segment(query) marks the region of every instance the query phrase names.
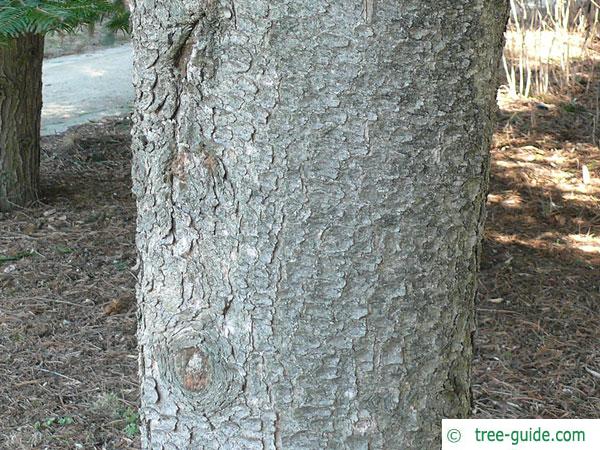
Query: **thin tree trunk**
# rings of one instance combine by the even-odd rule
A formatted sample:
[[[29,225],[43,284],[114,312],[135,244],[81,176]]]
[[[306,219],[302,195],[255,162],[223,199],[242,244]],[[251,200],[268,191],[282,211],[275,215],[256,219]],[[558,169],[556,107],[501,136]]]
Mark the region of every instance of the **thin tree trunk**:
[[[134,134],[134,189],[138,203],[138,245],[141,262],[138,291],[140,313],[139,334],[144,449],[332,449],[439,450],[441,418],[469,415],[475,277],[485,201],[497,74],[507,13],[505,0],[341,0],[333,2],[298,0],[172,1],[137,0],[134,10],[136,108]]]
[[[5,211],[17,206],[25,206],[36,199],[38,190],[40,147],[40,126],[42,102],[42,68],[44,44],[44,36],[39,34],[25,34],[0,47],[0,210]]]

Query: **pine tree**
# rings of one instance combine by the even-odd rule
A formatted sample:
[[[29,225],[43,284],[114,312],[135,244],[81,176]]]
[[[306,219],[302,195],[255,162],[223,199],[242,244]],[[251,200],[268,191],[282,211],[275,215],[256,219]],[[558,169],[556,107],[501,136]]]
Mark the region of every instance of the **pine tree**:
[[[109,1],[105,0],[0,0],[0,211],[9,210],[16,206],[27,205],[37,198],[40,146],[40,127],[42,100],[42,65],[45,34],[53,31],[73,32],[86,25],[90,26],[105,19],[107,27],[113,30],[128,30],[129,14],[122,0]]]

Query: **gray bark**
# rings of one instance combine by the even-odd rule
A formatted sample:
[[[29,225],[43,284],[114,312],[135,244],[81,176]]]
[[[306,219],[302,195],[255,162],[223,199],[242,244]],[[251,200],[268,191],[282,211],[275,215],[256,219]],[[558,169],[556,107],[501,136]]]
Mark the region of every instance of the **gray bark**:
[[[0,46],[0,211],[10,210],[16,206],[25,206],[36,199],[38,186],[40,147],[40,126],[42,102],[42,70],[44,39],[43,35],[35,34],[26,34]]]
[[[136,111],[134,119],[134,188],[139,208],[137,241],[141,264],[138,287],[140,364],[144,449],[439,449],[442,417],[464,417],[469,414],[474,291],[488,170],[497,72],[507,11],[505,0],[372,1],[252,0],[172,1],[136,0],[134,8]]]

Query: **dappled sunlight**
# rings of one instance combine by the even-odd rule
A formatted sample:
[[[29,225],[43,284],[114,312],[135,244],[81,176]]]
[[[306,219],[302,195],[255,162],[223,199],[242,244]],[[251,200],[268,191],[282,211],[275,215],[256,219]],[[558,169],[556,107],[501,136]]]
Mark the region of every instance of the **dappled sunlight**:
[[[504,245],[516,245],[535,250],[543,250],[561,253],[562,251],[575,250],[587,253],[593,253],[600,254],[600,236],[586,235],[565,235],[556,231],[550,231],[541,233],[533,237],[529,237],[525,238],[518,234],[504,234],[499,232],[491,231],[486,234],[486,238]]]
[[[488,197],[489,219],[486,237],[504,245],[519,245],[535,250],[557,251],[578,250],[588,255],[595,252],[589,249],[600,249],[600,237],[598,233],[585,235],[585,240],[581,234],[600,227],[600,182],[597,166],[590,163],[585,181],[583,175],[581,159],[573,152],[561,150],[546,150],[532,146],[520,147],[505,147],[493,150],[491,191]],[[596,147],[595,152],[585,155],[587,160],[595,155],[600,156],[600,150]]]
[[[501,86],[498,91],[497,100],[497,104],[502,111],[509,113],[530,113],[535,106],[540,103],[530,99],[521,97],[512,97],[510,92],[508,86]],[[549,107],[549,105],[544,105],[544,107]]]
[[[592,187],[592,188],[586,185],[581,185],[577,188],[579,192],[570,191],[563,195],[563,199],[569,202],[574,203],[588,204],[592,207],[600,210],[600,200],[598,196],[600,189]],[[593,193],[588,193],[591,189]]]
[[[586,253],[591,253],[600,254],[600,236],[588,235],[581,235],[570,235],[567,237],[568,241],[572,247]]]
[[[475,380],[476,415],[481,418],[497,417],[494,412],[501,408],[505,417],[528,417],[565,418],[594,416],[598,409],[588,401],[597,389],[582,366],[597,367],[598,326],[600,249],[600,156],[596,99],[586,93],[586,85],[576,85],[571,99],[565,93],[534,100],[511,98],[507,90],[500,90],[498,96],[499,120],[492,148],[491,174],[477,311],[478,327],[476,337]]]
[[[544,102],[512,98],[502,89],[498,94],[499,121],[493,144],[490,189],[481,271],[476,346],[480,349],[475,364],[476,377],[480,380],[475,390],[480,417],[486,417],[500,405],[510,417],[542,416],[547,417],[572,417],[574,409],[585,410],[584,415],[593,414],[593,408],[587,406],[589,380],[574,361],[587,361],[595,367],[594,356],[587,351],[597,343],[598,271],[600,264],[600,153],[594,121],[595,106],[592,97],[582,96],[576,106],[564,96],[545,97]],[[558,402],[548,402],[545,398],[558,398]],[[578,394],[573,394],[573,386],[577,386]],[[491,361],[490,353],[498,359]]]
[[[539,150],[534,153],[517,152],[506,155],[504,159],[495,161],[494,165],[508,172],[507,176],[515,180],[520,180],[530,187],[544,186],[563,193],[565,198],[578,201],[588,201],[593,200],[593,195],[600,193],[600,178],[591,171],[587,164],[579,166],[576,156],[570,159],[560,155],[546,155],[544,151]],[[594,163],[589,166],[595,167]]]
[[[488,199],[489,204],[498,204],[504,207],[509,208],[517,208],[521,206],[523,202],[521,196],[517,193],[511,192],[500,194],[489,194]]]
[[[590,184],[586,184],[581,181],[581,178],[577,178],[578,183],[567,183],[557,184],[556,188],[566,194],[562,197],[566,200],[572,200],[580,202],[589,202],[598,203],[598,198],[595,196],[600,193],[600,184],[596,178]]]

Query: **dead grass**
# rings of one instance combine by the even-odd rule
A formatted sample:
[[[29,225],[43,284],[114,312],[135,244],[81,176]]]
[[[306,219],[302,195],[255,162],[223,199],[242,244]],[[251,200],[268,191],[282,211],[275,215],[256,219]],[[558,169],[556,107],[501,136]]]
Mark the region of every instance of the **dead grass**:
[[[512,97],[527,97],[565,90],[575,81],[589,74],[590,63],[597,63],[600,59],[592,47],[595,38],[600,31],[600,5],[594,2],[589,3],[573,0],[555,0],[551,2],[540,2],[535,6],[528,0],[510,0],[510,18],[505,35],[506,41],[503,57],[503,65],[508,91]]]

